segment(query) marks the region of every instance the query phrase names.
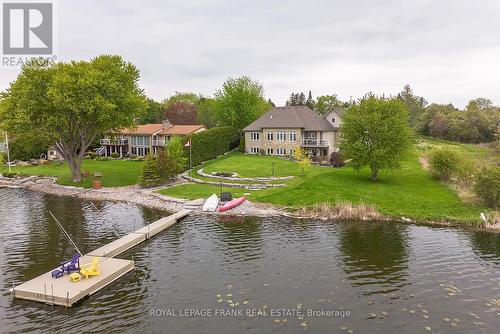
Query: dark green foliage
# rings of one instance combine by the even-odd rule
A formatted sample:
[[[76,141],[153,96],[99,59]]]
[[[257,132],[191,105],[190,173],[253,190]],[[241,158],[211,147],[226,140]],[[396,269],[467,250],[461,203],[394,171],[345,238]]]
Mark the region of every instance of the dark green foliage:
[[[120,157],[120,154],[116,152],[112,152],[110,156],[113,158],[115,158],[115,159]]]
[[[454,151],[447,148],[440,148],[434,150],[430,152],[429,157],[429,167],[431,175],[441,180],[446,181],[448,180],[457,173],[460,160],[459,154]]]
[[[305,104],[307,106],[311,109],[313,110],[315,109],[316,101],[313,99],[312,94],[312,93],[309,89],[308,97]]]
[[[485,168],[477,175],[476,180],[474,187],[474,191],[477,197],[481,199],[484,204],[492,208],[500,208],[500,168],[496,167],[490,168]]]
[[[207,98],[201,97],[198,102],[197,106],[198,110],[197,114],[198,116],[198,124],[204,125],[208,128],[212,128],[217,126],[218,122],[217,116],[215,108],[215,100],[211,98]]]
[[[409,85],[405,85],[402,92],[398,93],[398,98],[404,103],[409,113],[409,125],[413,128],[417,126],[419,117],[423,112],[428,103],[423,97],[418,96],[414,95],[412,90]]]
[[[306,104],[306,98],[304,93],[302,92],[298,92],[300,93],[292,93],[289,99],[289,100],[286,101],[286,105],[289,106],[305,106]],[[311,98],[312,100],[312,96],[311,94]]]
[[[241,153],[245,153],[245,137],[243,134],[240,139],[239,146],[239,150]]]
[[[47,155],[47,151],[50,145],[50,143],[47,139],[36,136],[22,134],[9,142],[9,149],[11,161],[16,160],[22,160],[26,161],[32,159],[39,159],[43,153],[43,155]]]
[[[477,99],[469,102],[465,110],[461,110],[454,108],[452,104],[446,105],[432,104],[426,108],[424,112],[420,115],[418,129],[421,134],[428,135],[438,138],[455,141],[469,143],[492,142],[498,134],[498,121],[500,118],[500,108],[492,105],[491,101],[484,99]]]
[[[183,138],[183,143],[186,143],[191,137],[192,147],[192,163],[194,167],[204,161],[212,159],[227,152],[232,149],[238,147],[240,138],[240,133],[237,128],[229,127],[218,127],[194,134],[188,137]],[[184,152],[184,156],[189,159],[189,148],[185,147]]]
[[[147,101],[147,107],[145,111],[141,117],[139,121],[139,124],[157,123],[161,122],[162,118],[163,108],[164,107],[162,103],[157,102],[150,98],[148,98]]]
[[[141,186],[146,187],[152,187],[161,185],[162,182],[156,159],[152,155],[148,155],[146,159],[144,164],[142,173],[140,177],[140,182]]]

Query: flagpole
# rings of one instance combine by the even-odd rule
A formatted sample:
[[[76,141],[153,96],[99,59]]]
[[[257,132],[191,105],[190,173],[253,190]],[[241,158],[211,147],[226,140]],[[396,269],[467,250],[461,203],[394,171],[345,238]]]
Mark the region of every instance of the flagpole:
[[[6,131],[5,132],[6,146],[8,165],[8,170],[10,174],[11,172],[10,155],[10,151],[9,144],[8,135]]]
[[[192,142],[190,137],[189,141],[190,155],[190,176],[192,175],[192,171],[191,173],[192,169]]]

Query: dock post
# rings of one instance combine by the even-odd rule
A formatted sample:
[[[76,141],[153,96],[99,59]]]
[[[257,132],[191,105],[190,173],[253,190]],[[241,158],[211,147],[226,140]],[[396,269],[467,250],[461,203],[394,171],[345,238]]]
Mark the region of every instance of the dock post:
[[[66,298],[66,308],[69,307],[69,291],[67,291]]]
[[[12,290],[11,294],[15,299],[15,284],[13,279],[12,284]]]
[[[51,303],[53,307],[54,306],[55,296],[54,298],[53,288],[53,284],[51,284],[51,291],[52,299]]]
[[[47,294],[46,287],[46,283],[44,283],[44,296],[45,304],[47,304]]]

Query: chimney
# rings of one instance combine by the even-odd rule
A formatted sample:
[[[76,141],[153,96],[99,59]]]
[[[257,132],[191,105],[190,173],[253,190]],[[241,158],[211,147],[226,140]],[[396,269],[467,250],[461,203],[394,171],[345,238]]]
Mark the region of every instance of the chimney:
[[[167,119],[166,119],[162,121],[163,129],[167,129],[171,127],[172,127],[172,126],[171,122]]]

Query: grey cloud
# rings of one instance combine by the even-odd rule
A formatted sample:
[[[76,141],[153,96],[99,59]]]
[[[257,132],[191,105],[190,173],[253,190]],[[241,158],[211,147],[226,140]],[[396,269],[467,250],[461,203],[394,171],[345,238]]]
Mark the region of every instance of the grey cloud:
[[[63,60],[76,59],[88,59],[100,53],[116,53],[135,63],[142,72],[141,83],[147,94],[161,100],[176,91],[192,91],[211,96],[227,76],[248,75],[264,84],[266,95],[282,105],[291,91],[311,89],[314,94],[338,93],[341,98],[357,97],[369,91],[394,95],[406,83],[411,84],[416,92],[433,101],[463,105],[470,99],[482,95],[500,103],[500,81],[498,60],[500,56],[500,3],[486,0],[472,1],[459,0],[445,1],[418,0],[410,2],[396,0],[376,1],[293,1],[289,0],[267,1],[118,1],[58,1],[59,29],[59,58]],[[1,70],[0,88],[6,88],[9,81],[15,79],[16,72]]]

